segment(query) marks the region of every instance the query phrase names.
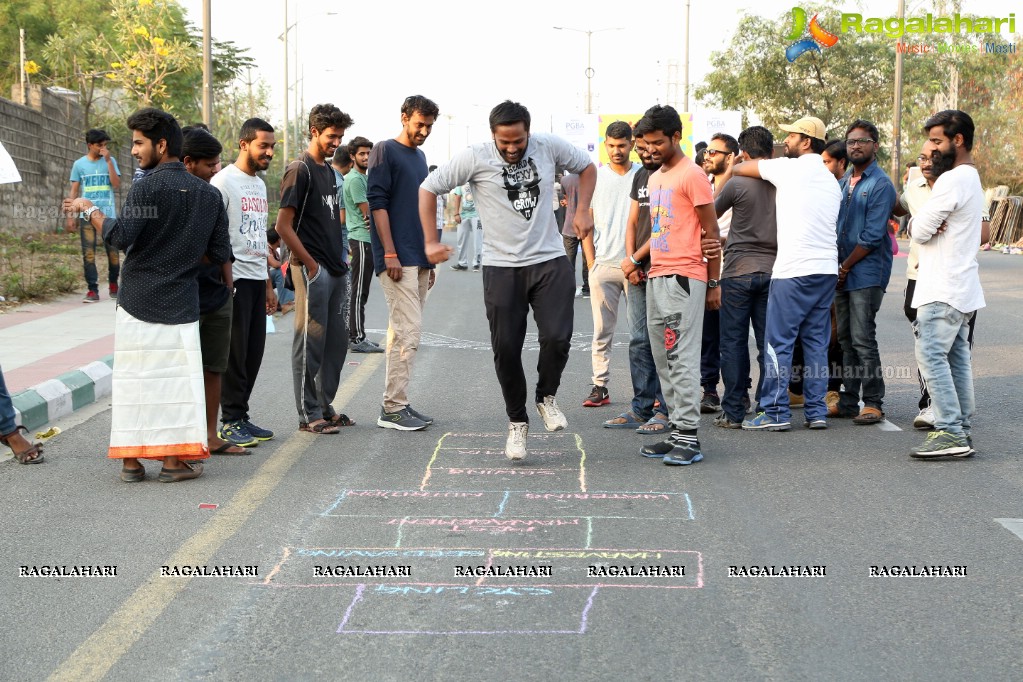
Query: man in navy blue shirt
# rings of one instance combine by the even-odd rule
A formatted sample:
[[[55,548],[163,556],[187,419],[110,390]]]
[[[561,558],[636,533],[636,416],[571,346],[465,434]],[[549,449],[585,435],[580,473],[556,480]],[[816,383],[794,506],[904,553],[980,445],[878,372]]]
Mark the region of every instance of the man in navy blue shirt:
[[[856,120],[846,129],[847,156],[854,169],[841,179],[842,201],[837,225],[838,235],[839,278],[835,299],[838,327],[838,337],[843,353],[843,387],[838,404],[829,408],[829,417],[852,417],[855,424],[875,424],[885,419],[882,409],[885,387],[877,340],[875,319],[891,274],[893,256],[888,231],[888,220],[897,198],[893,184],[876,163],[879,135],[876,127],[867,120]],[[859,410],[861,391],[864,407]]]
[[[428,291],[435,279],[435,269],[426,257],[419,211],[419,186],[428,174],[425,154],[418,148],[426,141],[439,114],[437,104],[420,94],[407,97],[401,108],[402,131],[397,137],[374,146],[369,160],[367,196],[371,220],[370,232],[375,272],[381,283],[389,313],[389,326],[386,347],[386,374],[382,408],[377,423],[380,427],[408,431],[425,429],[434,419],[412,409],[407,394],[412,370],[421,335],[422,313]]]

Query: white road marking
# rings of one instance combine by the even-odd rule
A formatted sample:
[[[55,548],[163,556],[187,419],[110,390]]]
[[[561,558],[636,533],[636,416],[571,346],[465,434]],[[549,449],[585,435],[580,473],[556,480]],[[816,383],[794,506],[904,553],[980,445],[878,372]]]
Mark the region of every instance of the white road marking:
[[[993,519],[997,522],[1023,540],[1023,519],[1006,519]]]

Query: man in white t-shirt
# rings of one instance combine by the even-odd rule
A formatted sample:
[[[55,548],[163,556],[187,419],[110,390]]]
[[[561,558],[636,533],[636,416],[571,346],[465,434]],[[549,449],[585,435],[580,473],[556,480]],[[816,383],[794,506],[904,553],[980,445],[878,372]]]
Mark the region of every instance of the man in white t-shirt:
[[[831,333],[830,310],[838,277],[837,222],[841,200],[840,188],[819,155],[826,145],[826,128],[819,118],[805,117],[792,124],[779,127],[788,134],[784,141],[785,158],[747,161],[733,168],[733,176],[761,178],[775,185],[778,247],[770,288],[765,335],[765,373],[761,394],[761,412],[741,424],[744,430],[788,431],[791,427],[788,387],[792,369],[792,353],[797,337],[801,337],[804,348],[804,393],[805,427],[813,429],[827,428],[825,397],[828,377],[827,351]]]
[[[275,435],[272,431],[255,425],[249,419],[249,401],[263,358],[266,334],[266,316],[276,311],[277,299],[267,268],[267,230],[268,206],[265,183],[255,173],[267,170],[273,158],[275,142],[274,128],[263,119],[253,118],[243,122],[239,136],[239,155],[235,162],[212,177],[211,184],[219,189],[228,215],[231,244],[234,257],[232,268],[234,288],[230,349],[227,369],[223,376],[221,393],[222,425],[219,435],[222,439],[234,443],[271,440]]]
[[[582,405],[589,407],[597,407],[609,404],[610,359],[618,315],[619,302],[625,293],[626,279],[620,265],[626,254],[625,239],[630,207],[630,194],[634,177],[639,166],[631,162],[629,157],[634,145],[632,128],[624,121],[615,121],[606,128],[604,144],[609,156],[609,164],[598,169],[594,192],[591,204],[594,226],[593,232],[582,243],[584,257],[587,263],[593,325],[591,358],[592,370],[592,389]],[[610,428],[636,428],[643,423],[627,412],[603,424]]]
[[[519,103],[504,101],[490,112],[491,141],[468,147],[427,177],[420,188],[420,216],[424,232],[426,254],[432,264],[445,261],[451,250],[438,241],[433,219],[436,197],[468,182],[472,190],[484,232],[483,269],[484,300],[489,324],[497,374],[510,423],[505,453],[510,460],[524,459],[528,422],[526,408],[527,386],[522,364],[522,352],[530,307],[536,322],[540,344],[535,404],[548,432],[564,429],[568,424],[555,399],[571,346],[574,302],[574,279],[552,209],[556,171],[567,170],[580,175],[575,227],[578,238],[584,238],[594,229],[590,206],[597,172],[587,153],[550,134],[529,135],[530,113]]]
[[[975,408],[971,355],[968,341],[969,325],[977,310],[985,306],[976,255],[980,237],[984,197],[983,189],[971,155],[975,126],[970,116],[960,110],[946,110],[929,117],[923,128],[934,150],[931,155],[934,174],[938,176],[929,199],[911,221],[909,227],[912,240],[919,245],[919,264],[912,306],[917,309],[914,325],[916,357],[922,377],[929,390],[934,418],[934,429],[923,443],[910,453],[913,458],[930,458],[946,456],[967,457],[972,456],[971,421]]]

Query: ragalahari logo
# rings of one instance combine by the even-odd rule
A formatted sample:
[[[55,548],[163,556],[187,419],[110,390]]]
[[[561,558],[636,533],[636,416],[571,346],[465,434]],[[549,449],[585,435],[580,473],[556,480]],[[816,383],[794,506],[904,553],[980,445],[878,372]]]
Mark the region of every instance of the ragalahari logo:
[[[829,32],[819,25],[817,13],[813,17],[807,25],[807,12],[799,7],[793,7],[792,12],[793,24],[792,31],[786,36],[786,40],[793,41],[786,49],[785,53],[787,59],[790,63],[806,52],[813,51],[820,53],[822,48],[830,48],[838,42],[838,36]]]

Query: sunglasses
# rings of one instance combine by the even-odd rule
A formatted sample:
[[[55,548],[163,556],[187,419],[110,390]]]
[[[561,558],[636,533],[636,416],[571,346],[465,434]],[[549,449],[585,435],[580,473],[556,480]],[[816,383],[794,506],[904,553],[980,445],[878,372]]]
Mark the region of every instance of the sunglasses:
[[[718,154],[731,154],[733,153],[723,150],[709,149],[704,150],[704,156],[712,158]]]

